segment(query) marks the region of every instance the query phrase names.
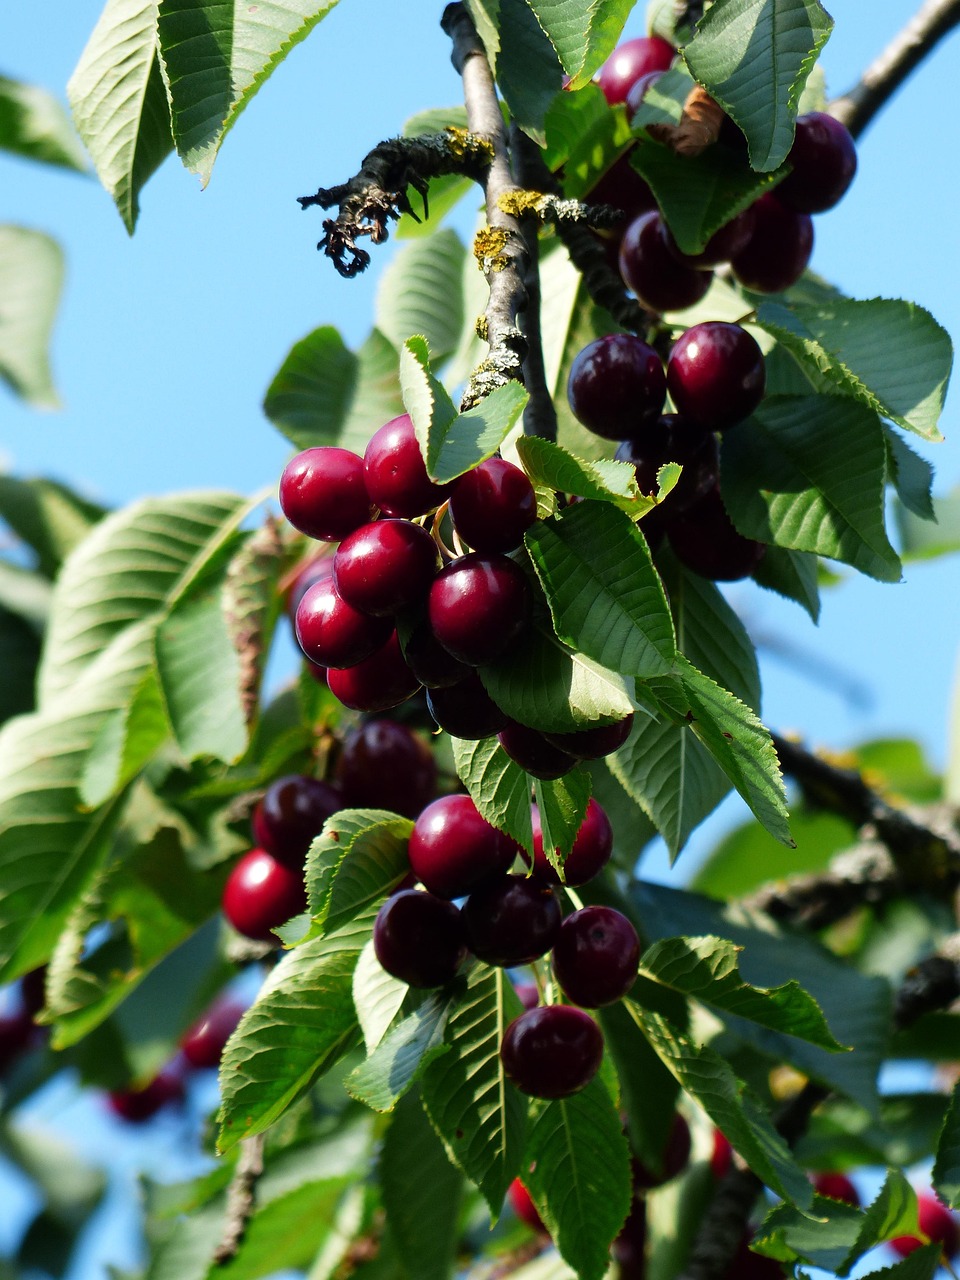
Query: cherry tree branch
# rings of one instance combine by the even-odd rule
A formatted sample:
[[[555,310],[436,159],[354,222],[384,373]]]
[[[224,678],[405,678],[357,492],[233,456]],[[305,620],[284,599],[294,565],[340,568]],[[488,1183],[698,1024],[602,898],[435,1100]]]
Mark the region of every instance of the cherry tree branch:
[[[860,135],[909,75],[946,35],[960,23],[960,0],[926,0],[914,16],[863,74],[859,82],[829,104],[828,111],[846,126],[855,137]]]
[[[240,1153],[227,1193],[227,1207],[223,1233],[212,1259],[216,1265],[224,1265],[235,1257],[255,1208],[256,1186],[263,1170],[264,1135],[260,1134],[243,1140],[240,1145]]]

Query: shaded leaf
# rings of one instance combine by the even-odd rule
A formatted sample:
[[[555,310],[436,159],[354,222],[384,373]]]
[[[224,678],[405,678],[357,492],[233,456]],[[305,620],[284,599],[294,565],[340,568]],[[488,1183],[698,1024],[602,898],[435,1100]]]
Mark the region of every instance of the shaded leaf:
[[[370,809],[341,809],[325,822],[322,833],[314,839],[307,857],[305,874],[309,908],[315,927],[308,936],[340,928],[388,894],[409,872],[407,847],[413,824],[410,820],[386,811]]]
[[[378,286],[375,314],[376,328],[399,350],[412,335],[424,335],[433,360],[438,362],[450,355],[457,345],[464,318],[462,276],[466,252],[457,234],[450,229],[437,231],[428,238],[407,245],[385,269]]]
[[[382,1112],[392,1110],[433,1059],[451,1048],[443,1039],[450,1011],[462,995],[462,981],[453,988],[428,994],[421,1005],[388,1032],[368,1059],[352,1072],[344,1084],[350,1094],[373,1109]]]
[[[536,779],[535,793],[540,822],[543,849],[551,865],[562,875],[562,866],[570,852],[583,821],[591,793],[591,776],[582,766],[572,769],[560,779],[548,780]]]
[[[531,796],[531,778],[505,752],[495,737],[473,741],[453,738],[453,751],[458,776],[465,785],[480,813],[492,825],[504,831],[532,855]]]
[[[63,256],[59,245],[49,236],[31,229],[0,224],[0,295],[4,299],[0,317],[0,377],[12,391],[37,407],[50,409],[60,407],[49,363],[49,343],[63,281]]]
[[[636,483],[635,470],[631,464],[608,459],[585,461],[552,442],[529,436],[517,440],[517,452],[528,475],[534,483],[544,484],[560,492],[611,503],[636,519],[653,508],[655,502],[640,493]]]
[[[376,1049],[400,1008],[409,990],[407,984],[387,973],[376,959],[372,938],[361,951],[353,976],[353,996],[359,1022],[363,1032],[365,1047],[369,1055]]]
[[[0,149],[25,158],[82,172],[88,169],[87,159],[65,110],[54,96],[42,88],[0,76]]]

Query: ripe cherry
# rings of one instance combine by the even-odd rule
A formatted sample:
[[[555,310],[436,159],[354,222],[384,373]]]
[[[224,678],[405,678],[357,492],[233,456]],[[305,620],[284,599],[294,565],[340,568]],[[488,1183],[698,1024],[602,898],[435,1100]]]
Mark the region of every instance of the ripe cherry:
[[[592,204],[605,204],[624,211],[623,223],[617,223],[619,229],[633,218],[657,208],[657,202],[650,187],[630,163],[630,150],[615,160],[586,194],[585,200]],[[600,238],[610,244],[613,250],[611,265],[617,271],[617,257],[620,235],[614,230],[601,234]]]
[[[473,670],[468,675],[453,685],[427,690],[427,706],[436,723],[454,737],[472,741],[490,737],[504,729],[509,722],[509,718],[488,694],[479,677]]]
[[[550,1005],[524,1012],[507,1027],[501,1044],[500,1055],[505,1072],[519,1090],[531,1096],[552,1099],[570,1096],[586,1086],[599,1069],[603,1054],[603,1036],[596,1022],[583,1010],[565,1005]]]
[[[424,616],[412,624],[401,636],[401,644],[406,662],[419,681],[428,689],[445,688],[473,675],[472,668],[456,659],[440,643],[434,634],[428,617]]]
[[[456,479],[450,500],[449,509],[456,533],[475,551],[487,553],[508,552],[520,546],[525,532],[536,520],[537,510],[536,497],[530,480],[522,470],[502,458],[494,456]]]
[[[667,530],[667,536],[678,559],[691,570],[710,580],[733,581],[749,576],[757,567],[765,552],[765,544],[745,537],[738,532],[726,512],[718,488],[714,488],[695,504],[671,521]]]
[[[667,384],[674,403],[682,418],[708,431],[723,431],[747,418],[761,402],[765,387],[765,367],[762,351],[753,336],[737,324],[713,321],[696,325],[684,332],[673,345],[667,367]]]
[[[414,987],[431,988],[442,986],[451,981],[467,954],[463,923],[459,909],[451,902],[416,889],[407,889],[393,894],[379,910],[374,926],[373,935],[375,955],[385,971]]]
[[[955,1216],[937,1199],[929,1193],[922,1193],[917,1195],[918,1211],[918,1223],[921,1230],[929,1240],[940,1244],[945,1255],[952,1260],[960,1250],[960,1234]],[[909,1235],[895,1238],[889,1241],[890,1246],[902,1257],[906,1257],[924,1243],[919,1237]]]
[[[646,36],[628,40],[619,45],[603,64],[597,77],[597,82],[609,104],[614,105],[625,102],[630,89],[640,77],[655,71],[663,72],[670,68],[677,52],[668,42],[657,36]]]
[[[592,796],[587,805],[584,820],[563,863],[564,883],[574,887],[582,885],[594,878],[610,859],[613,846],[613,832],[607,813]],[[533,828],[534,872],[550,883],[560,883],[560,877],[547,859],[544,849],[540,815],[536,806],[532,806],[531,815]]]
[[[598,905],[585,907],[566,917],[560,927],[553,950],[553,970],[560,987],[571,1002],[582,1007],[595,1008],[614,1003],[628,992],[636,980],[640,950],[639,938],[631,922],[621,913],[612,908]]]
[[[562,777],[572,769],[576,763],[574,757],[553,745],[538,731],[513,721],[497,734],[498,739],[506,754],[532,776],[546,780],[552,780]]]
[[[245,1006],[237,1001],[225,998],[215,1002],[186,1032],[180,1042],[181,1053],[190,1066],[197,1069],[213,1069],[218,1067],[226,1044],[236,1028],[245,1010]]]
[[[390,618],[375,618],[358,610],[343,599],[330,578],[313,584],[306,592],[297,607],[295,626],[297,640],[304,654],[314,663],[329,668],[343,669],[353,666],[369,657],[386,642],[394,627]]]
[[[279,501],[285,516],[295,528],[313,538],[325,541],[338,541],[371,518],[371,501],[364,482],[363,460],[351,451],[335,447],[314,447],[301,452],[288,463],[281,476],[279,488]]]
[[[458,660],[471,665],[487,664],[503,655],[525,627],[531,608],[531,591],[524,572],[516,562],[501,554],[471,553],[451,562],[434,579],[429,596],[429,615],[431,627],[440,643]]]
[[[732,1166],[733,1154],[733,1149],[725,1134],[721,1130],[714,1128],[712,1138],[712,1149],[709,1163],[712,1175],[719,1180],[726,1176]]]
[[[546,1233],[546,1229],[527,1188],[520,1179],[515,1178],[508,1189],[508,1200],[517,1217],[533,1230],[542,1233]]]
[[[545,734],[549,741],[579,760],[599,759],[619,749],[629,736],[633,723],[633,712],[622,719],[611,724],[567,733],[549,733]]]
[[[844,195],[852,182],[858,166],[855,142],[844,124],[827,113],[813,112],[797,118],[795,138],[787,159],[793,170],[776,188],[777,197],[782,204],[794,210],[810,214],[822,212],[835,206]]]
[[[371,500],[388,516],[413,517],[432,510],[445,500],[452,486],[435,484],[428,476],[410,415],[404,414],[383,425],[372,437],[366,448],[363,459],[364,478]]]
[[[813,1184],[816,1191],[819,1195],[858,1207],[861,1203],[860,1195],[850,1178],[841,1173],[833,1172],[820,1172],[813,1177]]]
[[[512,874],[485,883],[471,893],[461,908],[469,949],[486,963],[502,967],[510,967],[529,963],[545,954],[553,946],[561,925],[561,909],[553,890],[537,877]]]
[[[568,380],[568,398],[575,417],[596,435],[618,441],[635,436],[662,410],[666,391],[666,378],[659,355],[652,347],[631,334],[613,334],[596,339],[581,350],[572,363]]]
[[[376,719],[354,728],[346,735],[337,767],[337,779],[346,806],[380,808],[414,818],[435,796],[437,770],[433,754],[424,742],[406,726],[387,719]]]
[[[167,1068],[142,1087],[113,1091],[108,1094],[108,1103],[112,1111],[119,1117],[130,1123],[144,1123],[158,1113],[165,1106],[183,1101],[184,1095],[183,1083],[179,1075]]]
[[[415,822],[408,849],[411,870],[430,892],[441,898],[452,899],[467,895],[486,881],[508,872],[517,852],[517,847],[510,837],[483,819],[469,795],[456,794],[439,798],[426,807]]]
[[[395,630],[383,645],[367,658],[346,670],[329,670],[327,680],[330,690],[344,705],[354,710],[369,713],[379,713],[400,705],[418,691],[420,684],[404,660]]]
[[[276,942],[273,930],[307,909],[307,902],[302,873],[298,873],[262,849],[256,848],[247,852],[232,869],[223,892],[222,907],[227,920],[239,933],[259,941]]]
[[[292,624],[295,625],[297,607],[308,589],[314,584],[331,578],[333,569],[333,555],[323,555],[312,559],[301,569],[289,590],[287,595],[286,610]]]
[[[635,1188],[646,1190],[662,1185],[677,1176],[688,1164],[692,1146],[690,1130],[686,1120],[680,1113],[675,1113],[661,1156],[659,1172],[652,1170],[638,1159],[634,1159],[632,1166],[634,1184]]]
[[[658,212],[649,212],[641,215],[627,226],[620,245],[619,262],[621,275],[627,286],[644,306],[657,313],[684,309],[699,301],[709,290],[713,272],[694,269],[680,262],[671,251],[667,241],[665,227]]]
[[[644,517],[642,529],[647,537],[653,526],[668,521],[671,516],[689,507],[717,483],[719,476],[719,454],[716,438],[713,433],[693,424],[677,414],[666,414],[649,424],[642,437],[622,442],[615,455],[616,460],[633,464],[639,491],[651,497],[659,492],[658,472],[666,463],[675,462],[682,467],[679,479],[657,508]]]
[[[424,598],[438,567],[437,546],[427,530],[407,520],[387,518],[363,525],[341,542],[333,560],[333,579],[340,596],[357,611],[374,616],[392,615]]]
[[[305,857],[313,840],[321,831],[325,821],[344,806],[340,793],[328,783],[303,775],[286,775],[271,783],[253,811],[251,826],[255,842],[273,856],[298,872],[302,870]]]
[[[731,267],[738,281],[750,290],[762,293],[777,293],[793,285],[802,275],[812,254],[814,239],[813,223],[809,215],[789,209],[778,201],[774,192],[763,194],[753,205],[754,225],[748,244],[731,259]]]

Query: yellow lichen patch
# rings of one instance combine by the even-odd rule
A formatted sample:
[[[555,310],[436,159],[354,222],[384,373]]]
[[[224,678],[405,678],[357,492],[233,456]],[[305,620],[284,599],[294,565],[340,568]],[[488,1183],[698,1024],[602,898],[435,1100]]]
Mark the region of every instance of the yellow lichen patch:
[[[483,156],[488,162],[492,161],[494,153],[492,143],[484,137],[454,126],[447,126],[444,131],[447,136],[450,150],[454,155],[463,156]]]
[[[508,264],[504,254],[508,239],[508,234],[504,229],[494,228],[487,226],[478,231],[473,241],[473,253],[483,272],[503,270]]]
[[[543,193],[521,189],[514,189],[504,193],[499,197],[498,206],[503,212],[515,217],[519,217],[529,213],[539,215],[542,209]]]

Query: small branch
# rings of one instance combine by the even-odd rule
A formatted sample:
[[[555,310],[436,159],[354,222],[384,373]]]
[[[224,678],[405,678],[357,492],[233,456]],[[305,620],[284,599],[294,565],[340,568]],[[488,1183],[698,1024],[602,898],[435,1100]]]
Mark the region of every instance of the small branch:
[[[582,277],[584,286],[594,303],[608,312],[620,327],[633,333],[643,335],[656,320],[652,313],[645,310],[636,299],[626,292],[622,278],[609,265],[605,248],[586,227],[577,222],[564,221],[557,223],[557,229],[574,265]]]
[[[960,21],[960,0],[928,0],[864,73],[860,81],[844,94],[828,104],[829,113],[846,125],[854,137],[859,136],[914,69]]]
[[[743,901],[749,909],[765,912],[777,921],[813,931],[822,929],[842,919],[863,905],[877,907],[904,892],[903,884],[889,851],[879,843],[866,842],[837,856],[825,873],[794,876],[780,882],[767,885]]]
[[[896,994],[894,1013],[894,1021],[898,1031],[907,1028],[925,1014],[947,1008],[960,998],[960,933],[955,933],[941,944],[937,952],[922,961],[908,972]]]
[[[227,1208],[223,1234],[212,1259],[216,1265],[224,1265],[235,1257],[255,1208],[255,1196],[257,1183],[263,1171],[264,1134],[259,1134],[242,1141],[240,1153],[227,1194]]]

